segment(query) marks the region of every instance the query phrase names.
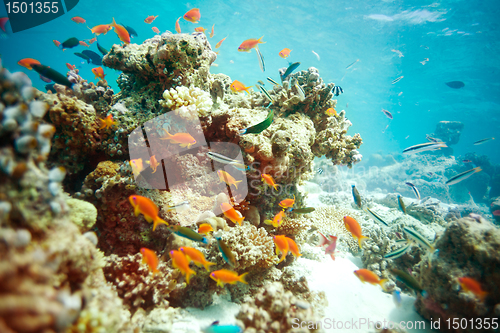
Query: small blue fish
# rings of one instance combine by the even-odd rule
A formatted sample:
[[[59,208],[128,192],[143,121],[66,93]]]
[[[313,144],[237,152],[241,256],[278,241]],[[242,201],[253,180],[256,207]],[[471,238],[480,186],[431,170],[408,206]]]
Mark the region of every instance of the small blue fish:
[[[219,325],[219,321],[215,321],[209,326],[202,330],[203,333],[240,333],[244,331],[237,325]]]
[[[319,173],[317,174],[322,174],[323,173],[323,169],[322,168],[318,168],[317,172]]]
[[[402,300],[400,291],[394,290],[392,294],[393,296],[393,300],[396,306],[398,307],[402,306],[401,305]]]

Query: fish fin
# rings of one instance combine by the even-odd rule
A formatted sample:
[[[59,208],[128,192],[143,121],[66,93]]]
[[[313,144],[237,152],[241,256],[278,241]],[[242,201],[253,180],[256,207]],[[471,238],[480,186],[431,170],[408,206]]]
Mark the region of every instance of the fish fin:
[[[326,237],[320,232],[318,230],[318,234],[319,233],[321,237],[320,238],[320,243],[316,246],[320,247],[328,243],[328,241]]]
[[[262,37],[258,39],[259,44],[261,43],[265,43],[267,42],[262,42],[261,39],[265,36],[263,35]]]
[[[347,231],[351,232],[349,225],[350,224],[345,224],[345,229],[346,227]]]
[[[272,221],[273,222],[274,221],[270,220],[264,220],[264,223],[269,225],[273,225]]]
[[[243,216],[239,219],[237,219],[238,224],[241,226],[243,221],[244,221],[244,217]]]
[[[162,128],[164,132],[165,132],[167,136],[163,138],[159,138],[163,140],[167,140],[171,139],[172,136],[166,129]]]
[[[385,283],[389,280],[385,279],[381,279],[379,282],[379,284],[382,288],[383,290],[387,292],[387,289],[385,287]]]
[[[237,181],[234,183],[232,184],[234,185],[237,190],[238,188],[237,184],[242,182],[242,179],[241,181]]]
[[[362,237],[358,238],[359,247],[362,248],[362,245],[365,240],[365,239],[369,239],[369,237],[364,236],[360,236]]]
[[[276,184],[273,186],[276,191],[280,191],[278,189],[278,185]]]
[[[331,255],[330,253],[330,257],[333,258],[331,259],[335,261],[335,257],[333,252]]]
[[[162,219],[158,217],[154,219],[153,231],[155,231],[156,227],[160,224],[164,224],[168,226],[170,225],[165,221]]]
[[[140,209],[138,205],[137,204],[134,208],[134,212],[135,216],[138,216],[140,212]]]
[[[247,133],[247,129],[241,129],[240,131],[239,129],[239,134],[242,135],[247,134],[246,131]]]
[[[210,271],[209,267],[212,265],[214,265],[216,264],[211,262],[205,261],[203,265],[204,265],[205,269],[208,271]]]
[[[246,284],[248,284],[245,279],[245,276],[249,273],[247,272],[245,273],[244,273],[241,275],[240,275],[238,280],[243,283]]]

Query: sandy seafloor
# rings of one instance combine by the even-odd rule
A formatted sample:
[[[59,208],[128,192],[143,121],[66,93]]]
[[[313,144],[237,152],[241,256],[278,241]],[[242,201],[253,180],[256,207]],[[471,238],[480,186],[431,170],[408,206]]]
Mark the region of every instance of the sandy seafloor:
[[[320,332],[350,332],[357,333],[376,332],[375,328],[364,325],[359,328],[359,320],[384,321],[391,321],[398,324],[402,322],[425,322],[425,329],[409,329],[405,331],[414,333],[433,332],[438,331],[430,329],[430,322],[422,318],[414,309],[415,297],[402,293],[402,302],[398,308],[395,304],[391,294],[383,292],[380,286],[361,282],[353,273],[357,269],[363,268],[361,259],[345,252],[337,251],[335,262],[328,255],[319,261],[298,257],[290,267],[299,271],[306,277],[309,287],[312,291],[324,291],[329,304],[324,310],[325,318],[330,318],[330,324],[334,318],[336,322],[350,322],[358,320],[358,328],[348,329],[324,329]],[[214,295],[214,304],[202,310],[188,307],[183,313],[183,317],[174,321],[171,333],[198,333],[205,327],[217,320],[222,324],[232,324],[236,323],[235,315],[239,312],[239,304],[230,302],[228,293],[221,296]],[[326,206],[319,201],[319,193],[313,194],[309,193],[307,199],[307,206],[314,207]],[[309,247],[307,251],[316,251],[324,255],[323,249]],[[351,202],[345,202],[345,208],[351,208]]]

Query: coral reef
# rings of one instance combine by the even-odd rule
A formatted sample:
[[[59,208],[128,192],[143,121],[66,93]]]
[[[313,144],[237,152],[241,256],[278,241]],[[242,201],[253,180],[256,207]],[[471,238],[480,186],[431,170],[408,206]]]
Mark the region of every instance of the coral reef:
[[[431,264],[420,274],[421,284],[429,295],[428,299],[419,296],[416,305],[417,311],[426,318],[441,318],[441,322],[451,318],[464,318],[468,319],[487,318],[495,318],[499,316],[500,300],[500,256],[497,250],[500,246],[500,231],[493,224],[478,216],[473,218],[469,217],[450,223],[443,234],[436,242],[436,247],[439,251],[432,259]],[[482,289],[489,294],[482,300],[473,294],[467,292],[460,288],[458,281],[462,277],[471,277],[480,283]],[[462,332],[473,332],[478,331],[468,325]]]
[[[435,132],[429,136],[442,140],[449,146],[457,144],[459,141],[461,133],[464,127],[464,124],[458,121],[440,121],[436,126]]]
[[[212,105],[212,100],[210,94],[196,87],[189,88],[181,86],[169,90],[165,90],[163,94],[164,101],[160,99],[160,105],[173,111],[182,118],[191,119],[192,115],[206,116],[210,113]]]

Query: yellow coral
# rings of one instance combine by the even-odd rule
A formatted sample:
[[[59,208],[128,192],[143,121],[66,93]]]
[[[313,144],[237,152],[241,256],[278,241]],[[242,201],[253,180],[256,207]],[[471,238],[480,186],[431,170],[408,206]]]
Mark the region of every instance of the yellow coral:
[[[163,94],[164,100],[159,101],[162,106],[171,110],[174,110],[176,115],[189,120],[191,119],[195,119],[196,113],[200,116],[205,116],[209,114],[213,103],[210,94],[196,87],[192,87],[188,88],[183,86],[178,86],[178,87],[165,90]]]

